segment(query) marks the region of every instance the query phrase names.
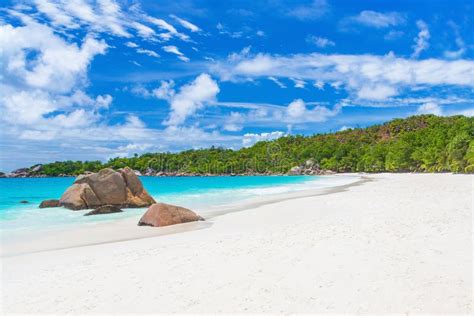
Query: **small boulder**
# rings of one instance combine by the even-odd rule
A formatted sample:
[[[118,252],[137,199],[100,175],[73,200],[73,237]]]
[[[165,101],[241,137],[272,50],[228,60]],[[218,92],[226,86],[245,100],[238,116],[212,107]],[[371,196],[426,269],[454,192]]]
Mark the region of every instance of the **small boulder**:
[[[51,200],[45,200],[40,203],[39,208],[46,208],[59,207],[59,200],[53,199],[49,199]]]
[[[159,227],[172,225],[189,222],[198,221],[204,221],[204,218],[203,218],[192,211],[188,209],[181,207],[173,205],[162,203],[158,203],[150,206],[143,216],[141,218],[138,224],[140,226],[148,226]]]
[[[30,202],[26,200],[22,200],[18,203],[24,204],[28,204]]]
[[[101,206],[83,215],[85,216],[94,215],[107,214],[114,213],[123,212],[121,209],[115,206],[111,205],[103,205],[105,206]]]

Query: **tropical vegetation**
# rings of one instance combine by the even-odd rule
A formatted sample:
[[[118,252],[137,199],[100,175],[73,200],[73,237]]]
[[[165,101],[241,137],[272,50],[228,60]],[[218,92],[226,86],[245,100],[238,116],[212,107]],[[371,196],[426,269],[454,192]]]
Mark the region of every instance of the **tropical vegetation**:
[[[318,134],[311,136],[287,136],[271,141],[261,141],[250,147],[234,150],[216,147],[178,152],[148,153],[127,158],[116,157],[106,162],[94,161],[67,161],[44,164],[37,174],[50,176],[67,175],[76,175],[89,171],[95,172],[105,167],[116,169],[127,166],[143,173],[152,171],[156,172],[206,174],[245,174],[264,173],[268,174],[287,173],[293,166],[300,165],[311,158],[321,169],[340,172],[474,172],[474,118],[462,116],[440,117],[432,115],[419,115],[403,119],[395,119],[384,124],[361,128],[356,128],[329,134]]]

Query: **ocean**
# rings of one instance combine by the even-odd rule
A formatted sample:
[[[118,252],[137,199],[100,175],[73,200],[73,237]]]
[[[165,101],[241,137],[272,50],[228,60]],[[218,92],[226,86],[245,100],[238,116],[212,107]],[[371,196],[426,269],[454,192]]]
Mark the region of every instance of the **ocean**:
[[[158,201],[183,206],[193,210],[204,216],[218,209],[245,202],[258,197],[275,195],[319,188],[327,188],[356,181],[357,177],[337,176],[218,176],[214,177],[140,177],[147,191]],[[132,216],[137,216],[144,213],[146,209],[126,209],[121,213],[91,216],[83,216],[87,211],[73,211],[62,208],[52,208],[38,209],[40,201],[47,199],[59,199],[62,194],[73,182],[75,177],[65,178],[0,178],[0,226],[1,232],[44,229],[63,229],[71,225],[93,224],[98,222],[115,220]],[[29,201],[25,204],[19,202]]]

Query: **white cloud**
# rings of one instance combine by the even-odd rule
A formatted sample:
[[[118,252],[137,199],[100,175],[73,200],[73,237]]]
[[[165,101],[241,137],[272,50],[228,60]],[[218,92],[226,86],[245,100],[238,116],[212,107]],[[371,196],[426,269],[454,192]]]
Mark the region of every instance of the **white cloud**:
[[[137,54],[138,53],[147,55],[151,57],[159,58],[160,56],[159,54],[152,50],[140,48],[139,48],[137,49],[136,50]]]
[[[331,110],[326,107],[319,105],[317,105],[312,108],[308,108],[305,102],[301,99],[296,99],[289,104],[284,115],[288,117],[282,117],[281,120],[291,123],[319,122],[326,121],[330,117],[337,115],[340,111],[341,107],[342,106],[338,105]]]
[[[183,60],[181,61],[189,62],[189,58],[186,57],[176,46],[170,45],[168,46],[166,46],[162,47],[163,50],[169,53],[171,53],[177,55],[179,59]]]
[[[204,107],[205,104],[209,102],[214,101],[216,96],[220,90],[216,82],[207,74],[201,74],[192,82],[181,87],[179,92],[173,95],[170,100],[170,105],[171,111],[168,119],[163,123],[166,125],[175,126],[184,123],[187,118],[192,115],[198,110]]]
[[[157,88],[152,91],[153,96],[157,98],[166,100],[170,100],[174,97],[175,93],[174,88],[175,84],[173,80],[169,80],[171,81],[161,81],[160,87]]]
[[[442,115],[442,108],[436,103],[432,102],[428,102],[428,103],[423,104],[418,108],[417,112],[420,114],[434,114],[440,116]]]
[[[87,72],[94,57],[105,53],[108,47],[105,42],[86,35],[81,44],[70,43],[56,34],[51,27],[37,23],[29,17],[20,15],[23,25],[15,27],[7,24],[0,26],[0,68],[3,76],[0,88],[0,104],[2,131],[8,139],[15,140],[18,146],[24,146],[23,152],[27,153],[31,151],[35,155],[25,154],[18,163],[34,163],[38,160],[51,160],[51,152],[56,152],[57,157],[64,157],[64,149],[58,148],[64,144],[74,146],[75,154],[82,154],[76,150],[87,144],[93,148],[99,148],[99,143],[108,143],[142,140],[150,136],[150,131],[138,117],[129,115],[123,123],[109,125],[101,111],[110,107],[114,97],[108,94],[92,97],[83,92],[88,84]],[[43,158],[37,148],[48,148]],[[11,148],[6,142],[5,146],[14,151],[19,149]],[[15,165],[16,162],[7,162],[7,165]],[[82,14],[87,17],[86,9]],[[96,149],[87,149],[88,152]]]
[[[170,15],[171,17],[177,21],[185,28],[191,31],[192,32],[198,32],[202,30],[197,26],[188,21],[178,17],[179,16],[174,15]]]
[[[326,38],[313,35],[308,35],[306,38],[306,42],[313,44],[321,48],[332,47],[330,46],[335,46],[335,43],[332,41]]]
[[[375,85],[365,85],[358,91],[357,96],[362,99],[373,100],[385,100],[389,98],[398,94],[397,90],[393,87],[388,85],[381,84],[377,84]]]
[[[284,132],[280,131],[272,131],[274,132],[256,134],[254,133],[248,133],[244,134],[242,139],[242,143],[244,147],[248,147],[251,146],[260,141],[267,141],[277,139],[286,135]]]
[[[342,126],[339,130],[339,131],[343,131],[350,130],[353,128],[349,126],[344,126],[346,125]]]
[[[451,113],[451,115],[463,115],[469,117],[473,117],[474,115],[474,109],[464,109],[466,110],[461,110],[454,112],[456,113]]]
[[[182,40],[187,41],[190,39],[188,35],[178,32],[174,26],[165,21],[165,20],[153,17],[147,17],[147,20],[151,23],[157,26],[162,30],[167,31],[164,33],[160,33],[159,35],[161,39],[166,41],[173,37],[176,37]]]
[[[81,46],[67,42],[56,35],[48,26],[39,24],[28,18],[22,17],[25,25],[16,27],[5,25],[0,25],[0,61],[0,67],[3,78],[3,83],[0,87],[0,107],[3,113],[1,119],[12,129],[50,123],[54,126],[59,121],[52,113],[59,111],[68,111],[74,105],[88,106],[95,109],[108,106],[112,100],[111,95],[101,96],[94,100],[80,91],[87,83],[87,70],[94,56],[105,53],[107,45],[104,41],[100,41],[88,36],[84,40]],[[66,113],[62,113],[57,116],[70,124],[80,122],[79,117],[90,113],[84,111]],[[27,52],[35,52],[35,56],[27,56]],[[44,117],[50,113],[49,119]]]
[[[49,17],[52,21],[53,25],[60,26],[64,26],[74,29],[79,27],[79,25],[73,21],[73,17],[69,15],[59,7],[57,3],[47,0],[36,0],[35,3],[39,12],[43,13]]]
[[[384,37],[385,40],[394,40],[400,38],[404,35],[404,31],[390,30]]]
[[[125,43],[125,46],[132,48],[136,48],[140,46],[139,45],[133,42],[128,41],[128,42]]]
[[[132,36],[126,30],[130,21],[123,13],[119,5],[114,0],[103,0],[99,1],[95,4],[81,0],[61,1],[35,0],[36,9],[50,18],[54,26],[59,26],[70,29],[75,29],[80,26],[85,26],[97,32],[109,32],[115,36],[126,37]]]
[[[111,156],[111,158],[118,157],[129,157],[134,154],[145,153],[143,152],[149,151],[156,147],[152,144],[148,143],[127,143],[129,144],[119,146],[116,148],[116,152],[114,152]]]
[[[137,30],[139,35],[142,37],[147,38],[152,38],[156,34],[154,30],[151,28],[141,23],[137,22],[133,22],[132,21],[131,26]]]
[[[226,120],[223,128],[224,130],[234,132],[239,131],[243,129],[243,124],[245,119],[243,115],[239,112],[231,112],[230,115]]]
[[[307,5],[301,5],[293,7],[285,8],[285,11],[288,16],[296,18],[302,20],[312,20],[317,19],[321,17],[326,14],[329,10],[329,6],[326,0],[313,0]]]
[[[0,66],[6,82],[11,82],[15,78],[20,79],[22,83],[32,87],[45,89],[58,92],[66,92],[81,81],[85,80],[87,67],[95,55],[105,53],[107,47],[106,42],[87,37],[79,48],[76,44],[69,44],[53,33],[52,29],[28,19],[28,25],[17,27],[6,25],[0,25],[0,45],[3,49],[1,53],[2,64]],[[25,55],[27,51],[33,51],[38,53],[33,61]]]
[[[113,100],[112,96],[107,94],[108,95],[101,96],[103,95],[99,95],[96,99],[96,106],[99,108],[109,108],[109,107]]]
[[[307,111],[306,106],[302,99],[299,99],[295,100],[289,104],[287,110],[287,114],[292,118],[300,118],[304,116],[306,112]]]
[[[296,88],[305,88],[306,82],[303,80],[295,78],[288,78],[292,81],[293,81],[295,89]]]
[[[453,30],[455,37],[455,43],[458,49],[456,50],[447,50],[444,52],[444,56],[449,59],[457,59],[461,57],[465,54],[466,50],[466,45],[461,36],[459,31],[459,27],[453,22],[449,20],[448,25],[450,25]]]
[[[232,54],[227,60],[210,64],[208,68],[222,79],[234,81],[273,77],[278,78],[297,78],[304,81],[310,80],[324,82],[336,88],[343,88],[356,98],[359,94],[365,98],[370,98],[372,94],[375,99],[392,96],[408,89],[428,89],[435,86],[447,86],[474,87],[474,61],[468,60],[450,60],[434,59],[418,60],[396,57],[393,53],[384,56],[374,55],[351,55],[329,54],[301,54],[285,56],[265,54]],[[367,90],[371,88],[375,88],[374,93]]]
[[[268,79],[272,81],[278,86],[281,88],[287,88],[287,86],[281,82],[281,81],[274,77],[270,76],[266,79]]]
[[[175,27],[162,19],[151,17],[142,12],[138,4],[133,4],[127,7],[125,6],[121,7],[118,1],[112,0],[99,0],[95,1],[83,0],[58,0],[54,1],[50,0],[33,0],[35,7],[23,6],[15,6],[15,10],[10,10],[11,14],[21,14],[22,11],[27,12],[32,17],[40,15],[49,19],[48,24],[61,31],[68,29],[74,30],[81,28],[94,33],[104,33],[115,36],[129,38],[133,37],[136,34],[146,40],[155,41],[157,37],[164,41],[168,40],[175,37],[185,41],[190,41],[190,37],[183,33],[177,31]],[[191,32],[201,31],[197,26],[185,20],[175,17],[179,24]],[[165,32],[157,35],[154,29],[150,27],[150,24],[157,26]],[[38,14],[31,14],[33,10],[37,10]]]
[[[414,38],[415,43],[412,47],[414,51],[413,52],[411,56],[413,58],[418,58],[422,52],[428,48],[429,46],[430,33],[428,27],[428,26],[424,21],[420,20],[419,19],[416,23],[419,30],[417,37]]]
[[[394,26],[405,23],[405,19],[400,13],[394,12],[383,13],[369,10],[366,10],[359,13],[359,15],[349,18],[349,21],[358,23],[366,26],[378,28],[385,28],[390,26]]]
[[[313,86],[320,90],[324,90],[324,86],[325,84],[324,82],[320,80],[316,80],[313,84]]]
[[[433,114],[439,116],[463,115],[470,117],[474,116],[474,109],[465,109],[461,110],[457,109],[449,109],[446,107],[443,108],[441,105],[436,102],[427,102],[425,103],[420,105],[417,110],[417,114]]]

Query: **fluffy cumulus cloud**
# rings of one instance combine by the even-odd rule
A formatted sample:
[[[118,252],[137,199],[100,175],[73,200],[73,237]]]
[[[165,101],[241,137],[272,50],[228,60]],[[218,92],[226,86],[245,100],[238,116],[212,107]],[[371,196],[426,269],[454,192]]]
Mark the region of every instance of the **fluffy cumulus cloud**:
[[[160,87],[156,90],[155,96],[164,98],[168,100],[170,104],[170,114],[168,119],[164,123],[165,125],[176,126],[183,124],[189,116],[193,115],[197,111],[202,108],[208,103],[214,101],[220,90],[218,84],[207,74],[201,74],[190,83],[183,86],[180,89],[177,93],[172,89],[169,83],[162,83]]]
[[[403,58],[390,54],[382,56],[378,55],[352,55],[330,54],[300,54],[288,56],[281,56],[261,53],[254,55],[233,54],[229,59],[209,65],[209,69],[223,80],[237,81],[242,79],[267,78],[295,78],[325,83],[338,88],[344,88],[354,98],[359,98],[379,100],[397,95],[401,92],[413,89],[427,89],[439,86],[454,86],[470,88],[474,87],[474,61],[461,59],[455,60],[432,59],[420,60]]]
[[[292,118],[300,118],[304,116],[307,110],[306,107],[305,103],[300,99],[296,99],[298,100],[295,100],[289,104],[287,110],[287,114]]]
[[[325,121],[329,118],[338,114],[341,110],[341,106],[337,105],[332,109],[317,104],[310,107],[301,99],[296,99],[287,106],[285,115],[281,119],[289,123],[321,122]]]
[[[417,112],[420,114],[432,114],[439,115],[439,116],[443,114],[440,105],[434,102],[428,102],[423,104],[418,108]]]
[[[28,128],[43,128],[47,124],[51,130],[54,126],[58,128],[79,126],[84,127],[87,121],[96,122],[96,111],[101,108],[107,108],[111,103],[113,98],[109,95],[99,96],[94,99],[85,94],[82,90],[87,84],[87,69],[95,56],[106,52],[107,43],[87,35],[80,45],[67,42],[55,34],[50,27],[38,23],[27,17],[22,17],[24,25],[16,27],[7,24],[0,26],[0,45],[2,49],[0,53],[0,66],[4,81],[0,88],[0,106],[4,114],[1,119],[12,129],[23,130],[22,135],[28,132]],[[46,135],[49,139],[55,132],[50,130]],[[31,134],[38,138],[41,132]],[[76,109],[77,106],[85,106],[88,108]]]

